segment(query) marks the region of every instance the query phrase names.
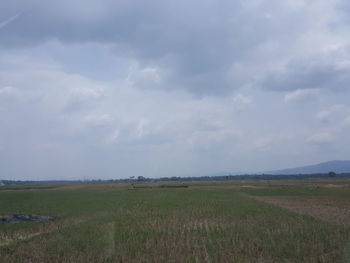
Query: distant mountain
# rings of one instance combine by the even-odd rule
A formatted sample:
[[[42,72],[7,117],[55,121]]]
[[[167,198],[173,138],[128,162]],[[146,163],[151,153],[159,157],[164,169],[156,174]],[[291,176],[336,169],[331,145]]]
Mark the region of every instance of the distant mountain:
[[[299,167],[280,170],[276,170],[267,172],[265,173],[272,174],[284,174],[288,175],[295,174],[306,174],[327,173],[331,172],[340,173],[350,173],[350,160],[337,160],[333,161],[330,161],[308,166]]]

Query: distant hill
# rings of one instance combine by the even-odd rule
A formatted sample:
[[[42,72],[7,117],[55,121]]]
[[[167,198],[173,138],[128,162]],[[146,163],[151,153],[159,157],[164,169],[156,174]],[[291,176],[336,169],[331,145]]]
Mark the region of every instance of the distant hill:
[[[299,167],[280,170],[269,171],[265,173],[272,174],[283,174],[287,175],[296,174],[306,174],[327,173],[331,172],[340,173],[350,173],[350,160],[337,160],[333,161],[330,161],[308,166]]]

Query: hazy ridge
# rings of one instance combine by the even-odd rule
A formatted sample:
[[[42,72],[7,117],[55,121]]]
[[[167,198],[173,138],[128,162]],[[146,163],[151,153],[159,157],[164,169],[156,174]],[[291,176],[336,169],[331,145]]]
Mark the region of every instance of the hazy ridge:
[[[350,160],[336,160],[332,161],[324,162],[318,164],[299,167],[270,171],[269,171],[265,173],[274,174],[284,174],[288,175],[297,174],[306,174],[327,173],[331,172],[340,173],[349,173],[350,171]]]

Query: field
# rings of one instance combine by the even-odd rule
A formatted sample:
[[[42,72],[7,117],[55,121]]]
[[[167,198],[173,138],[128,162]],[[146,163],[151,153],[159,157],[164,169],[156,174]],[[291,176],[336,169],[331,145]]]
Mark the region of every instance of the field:
[[[261,181],[194,182],[186,183],[168,183],[128,184],[75,185],[37,187],[2,187],[0,191],[0,216],[19,214],[30,214],[56,216],[57,220],[50,222],[25,222],[10,224],[0,224],[0,262],[7,262],[350,262],[350,180],[327,180]]]

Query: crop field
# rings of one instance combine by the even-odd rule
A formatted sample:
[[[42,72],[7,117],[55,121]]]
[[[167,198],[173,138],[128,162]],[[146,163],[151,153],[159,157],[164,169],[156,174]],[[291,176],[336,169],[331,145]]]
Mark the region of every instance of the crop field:
[[[29,214],[55,217],[55,221],[7,223],[0,224],[0,262],[309,262],[350,262],[350,180],[330,180],[258,181],[197,182],[175,183],[171,182],[123,184],[67,185],[39,187],[0,187],[0,218],[16,214]]]

